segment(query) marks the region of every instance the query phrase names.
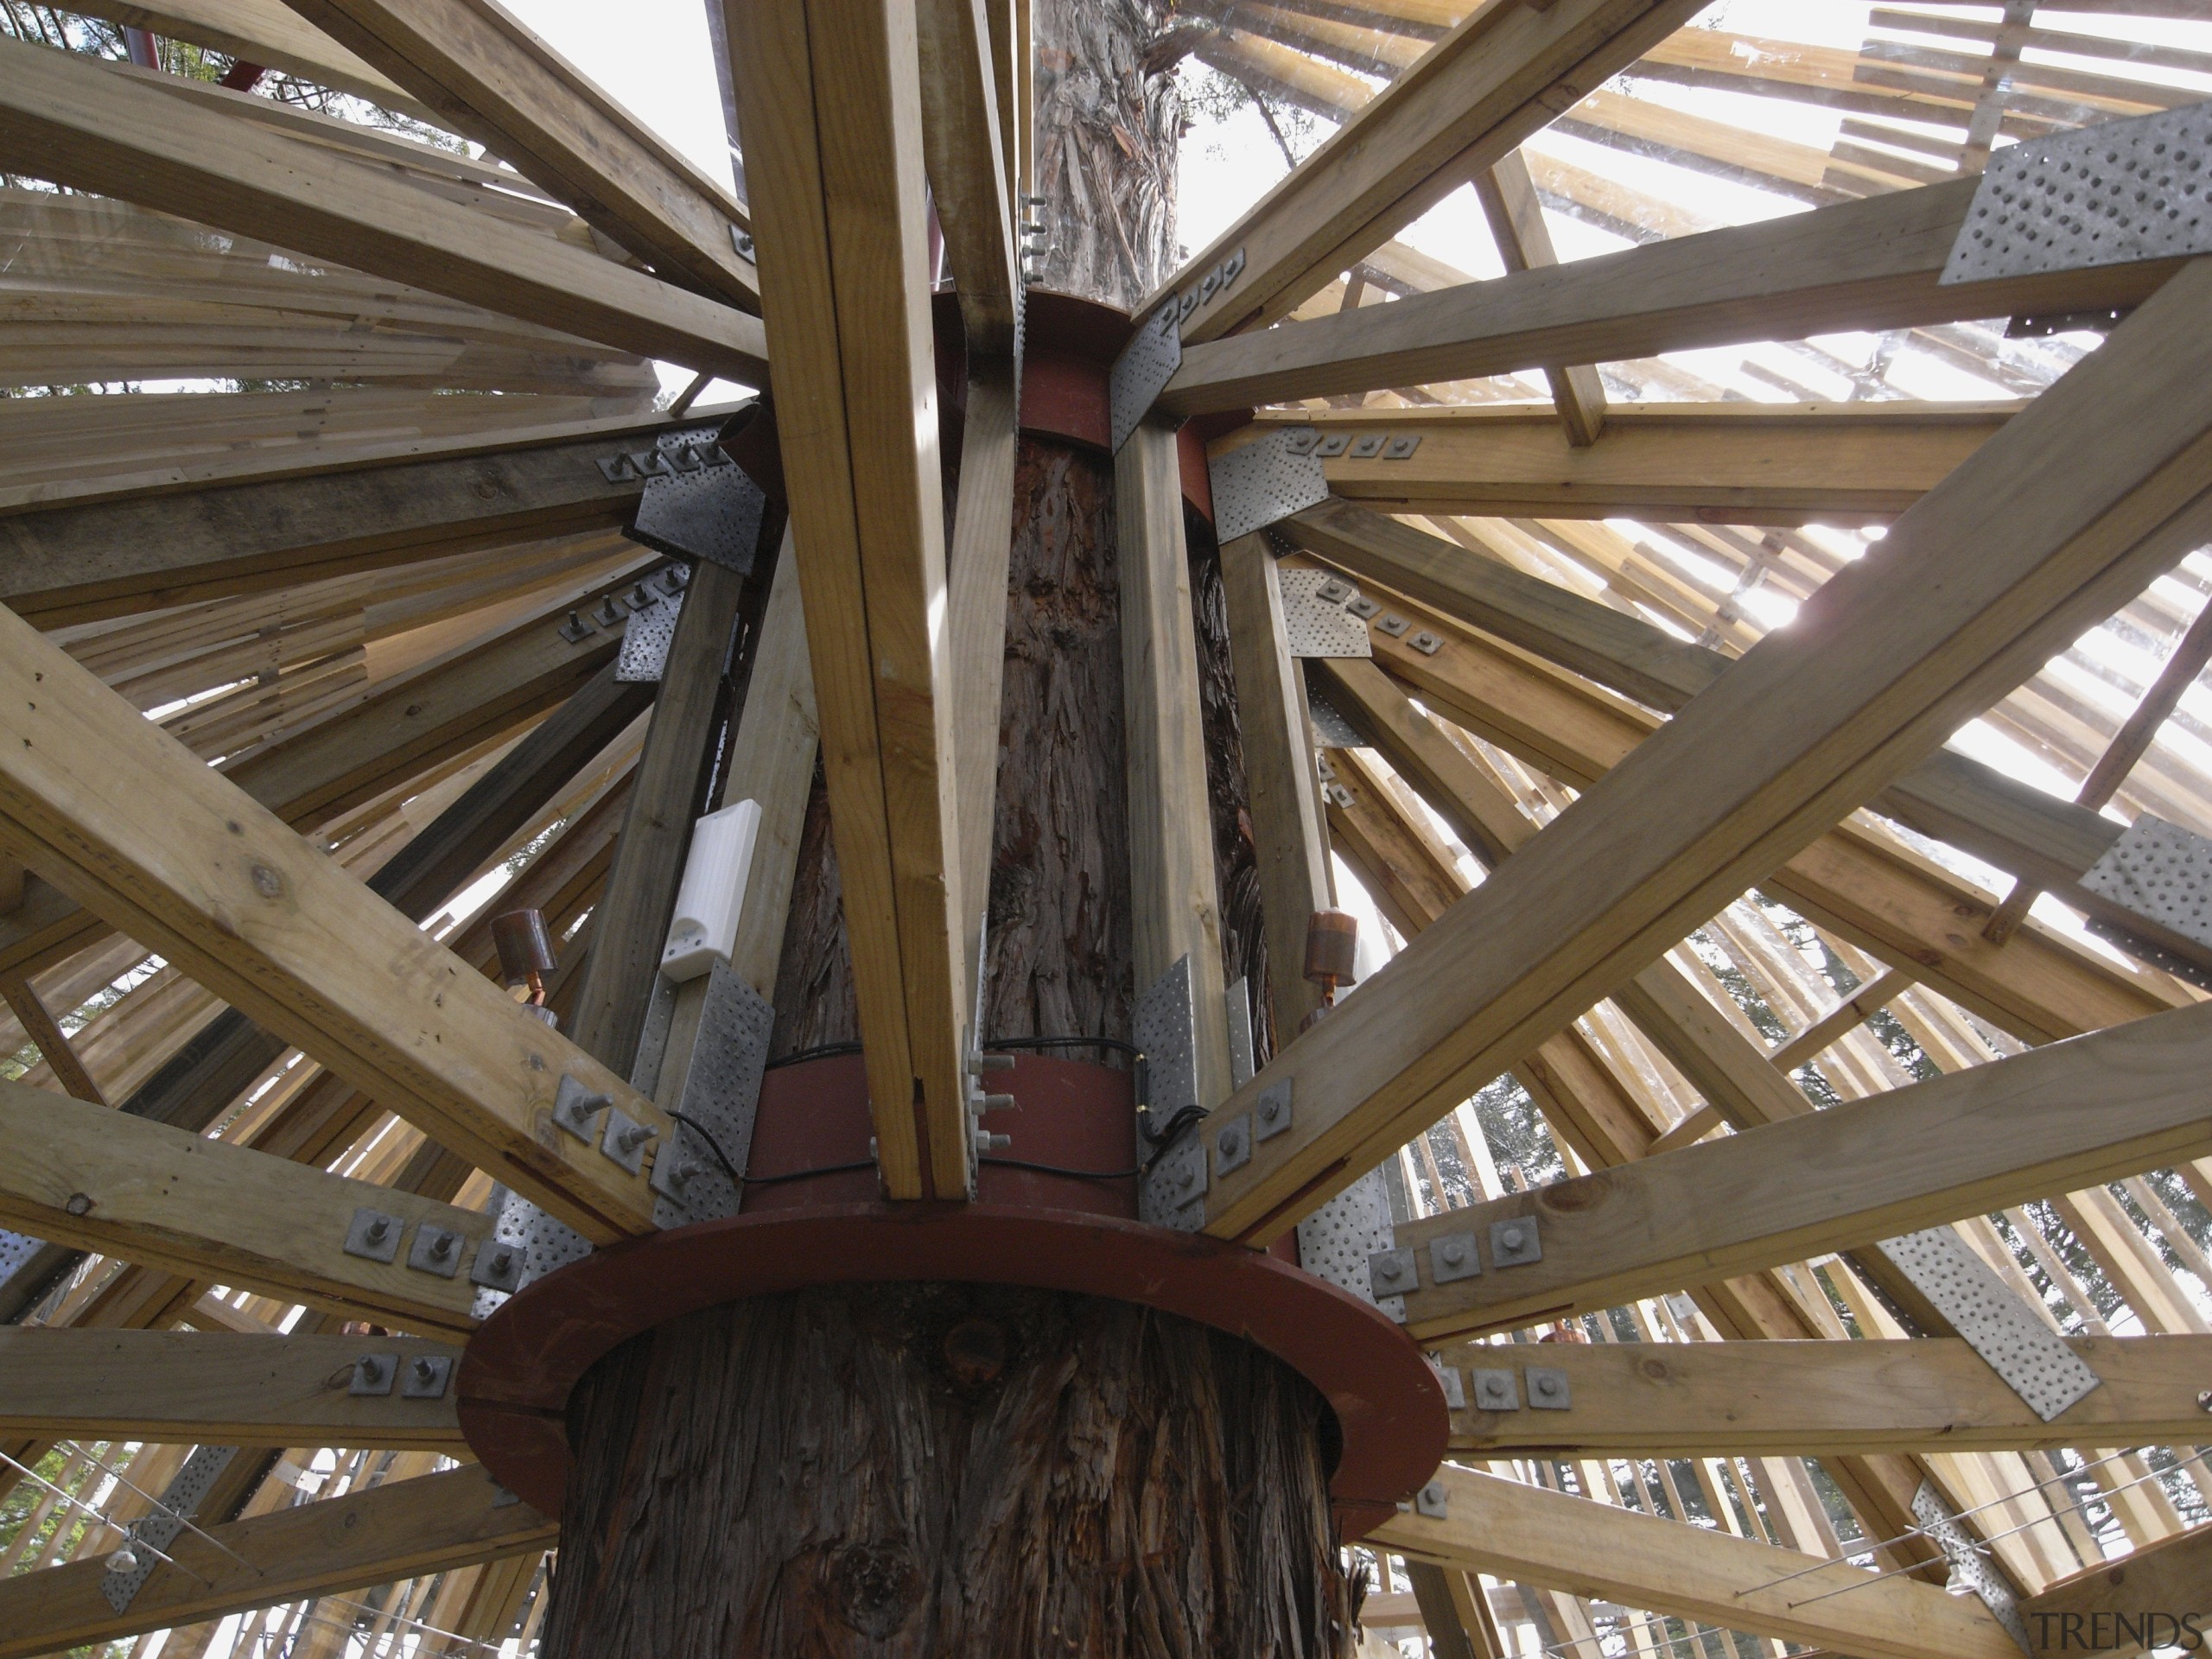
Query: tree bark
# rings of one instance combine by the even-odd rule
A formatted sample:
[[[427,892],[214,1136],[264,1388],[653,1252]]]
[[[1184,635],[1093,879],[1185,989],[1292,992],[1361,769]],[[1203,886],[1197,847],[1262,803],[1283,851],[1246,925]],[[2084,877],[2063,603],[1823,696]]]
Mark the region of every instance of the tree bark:
[[[543,1651],[548,1659],[1303,1659],[1345,1650],[1351,1610],[1328,1520],[1319,1398],[1300,1377],[1247,1344],[1182,1320],[1096,1298],[985,1286],[863,1286],[767,1297],[687,1317],[629,1343],[587,1376],[570,1408],[576,1453]]]

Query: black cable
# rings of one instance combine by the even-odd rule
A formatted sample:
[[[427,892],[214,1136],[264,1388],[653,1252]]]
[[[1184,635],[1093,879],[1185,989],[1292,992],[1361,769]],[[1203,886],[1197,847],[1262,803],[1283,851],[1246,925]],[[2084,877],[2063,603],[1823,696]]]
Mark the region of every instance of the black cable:
[[[859,1042],[848,1041],[825,1044],[798,1051],[766,1062],[764,1069],[775,1069],[815,1059],[855,1054],[862,1052],[862,1046]]]
[[[721,1147],[710,1130],[701,1122],[678,1110],[671,1109],[667,1115],[675,1122],[688,1126],[705,1140],[715,1157],[732,1180],[741,1185],[747,1178],[736,1167]]]
[[[1119,1171],[1088,1171],[995,1157],[982,1157],[978,1160],[982,1166],[1004,1167],[1052,1175],[1084,1179],[1111,1180],[1135,1179],[1145,1173],[1143,1166]]]
[[[789,1172],[781,1174],[744,1177],[747,1185],[753,1186],[780,1184],[837,1173],[874,1170],[878,1166],[874,1161],[869,1160]]]
[[[1157,1165],[1190,1126],[1211,1115],[1205,1109],[1192,1104],[1180,1109],[1168,1122],[1165,1129],[1154,1135],[1147,1121],[1151,1115],[1148,1109],[1141,1109],[1137,1126],[1155,1150],[1143,1166],[1147,1172]]]

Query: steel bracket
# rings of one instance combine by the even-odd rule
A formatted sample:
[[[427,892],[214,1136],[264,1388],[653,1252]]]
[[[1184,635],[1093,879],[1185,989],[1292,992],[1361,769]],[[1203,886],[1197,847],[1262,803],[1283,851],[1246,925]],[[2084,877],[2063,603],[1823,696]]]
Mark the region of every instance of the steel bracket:
[[[1316,444],[1300,454],[1290,448],[1291,429],[1278,428],[1268,430],[1252,442],[1210,458],[1209,469],[1217,540],[1224,544],[1325,501],[1330,492]]]
[[[237,1453],[237,1447],[205,1445],[196,1447],[162,1493],[154,1511],[131,1524],[126,1535],[130,1542],[143,1541],[150,1546],[129,1572],[108,1571],[102,1580],[103,1595],[116,1613],[124,1613],[157,1565],[153,1550],[168,1550]]]
[[[741,1192],[714,1151],[716,1146],[741,1173],[747,1165],[774,1018],[773,1007],[741,975],[718,961],[711,968],[690,1066],[675,1109],[677,1116],[670,1138],[656,1156],[649,1183],[657,1195],[653,1220],[663,1228],[728,1217],[738,1211]]]
[[[2044,1421],[2053,1421],[2101,1384],[2097,1374],[1948,1225],[1880,1242],[1878,1248],[1952,1325],[1957,1332]]]
[[[1300,1264],[1306,1272],[1376,1305],[1387,1316],[1402,1322],[1405,1316],[1402,1295],[1377,1296],[1370,1278],[1370,1259],[1378,1252],[1390,1249],[1394,1243],[1389,1206],[1380,1169],[1372,1170],[1297,1224]]]
[[[766,503],[765,493],[743,469],[733,464],[706,467],[685,474],[666,467],[665,475],[649,479],[626,535],[658,552],[689,560],[705,560],[745,575],[753,568]]]
[[[1110,448],[1116,454],[1136,429],[1182,363],[1179,328],[1181,315],[1178,304],[1169,302],[1134,334],[1111,366],[1109,376]]]
[[[1275,567],[1289,653],[1298,658],[1371,658],[1374,651],[1367,625],[1346,608],[1360,594],[1351,584],[1322,571]]]
[[[680,592],[673,598],[658,597],[630,616],[618,657],[615,679],[626,683],[657,683],[662,677],[683,601]]]

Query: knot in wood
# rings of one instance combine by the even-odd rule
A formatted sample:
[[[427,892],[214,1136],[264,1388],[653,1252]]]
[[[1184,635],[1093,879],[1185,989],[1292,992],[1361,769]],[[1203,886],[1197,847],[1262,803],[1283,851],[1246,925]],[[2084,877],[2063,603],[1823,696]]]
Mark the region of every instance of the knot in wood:
[[[250,875],[253,887],[263,897],[272,899],[281,898],[284,892],[284,885],[282,876],[267,864],[257,861],[251,866]]]
[[[999,1322],[986,1318],[976,1317],[962,1319],[947,1331],[942,1345],[946,1366],[954,1381],[963,1389],[978,1389],[995,1381],[1003,1371],[1007,1362],[1009,1345],[1007,1331]]]
[[[837,1618],[860,1634],[880,1641],[893,1636],[906,1622],[919,1598],[922,1579],[919,1567],[911,1551],[899,1543],[855,1543],[842,1546],[831,1553],[826,1564],[824,1589],[828,1604]]]
[[[1604,1172],[1551,1183],[1536,1189],[1537,1200],[1546,1210],[1562,1214],[1571,1214],[1598,1207],[1608,1196],[1612,1182]]]

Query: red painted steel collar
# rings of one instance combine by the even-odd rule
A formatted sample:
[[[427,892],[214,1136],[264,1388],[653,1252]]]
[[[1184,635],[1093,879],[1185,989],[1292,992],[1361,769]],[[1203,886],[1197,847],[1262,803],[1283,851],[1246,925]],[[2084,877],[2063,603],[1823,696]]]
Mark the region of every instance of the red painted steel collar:
[[[991,1205],[954,1206],[871,1204],[736,1217],[623,1241],[557,1271],[516,1295],[476,1332],[466,1349],[457,1387],[460,1422],[470,1445],[495,1478],[547,1515],[559,1515],[570,1460],[564,1417],[571,1389],[594,1363],[626,1339],[685,1314],[745,1298],[822,1284],[944,1280],[996,1283],[1087,1294],[1154,1307],[1252,1341],[1306,1376],[1327,1400],[1341,1429],[1342,1453],[1330,1488],[1343,1537],[1356,1540],[1382,1522],[1432,1475],[1446,1452],[1448,1419],[1440,1381],[1409,1338],[1371,1305],[1269,1255],[1221,1241],[1111,1217]]]

